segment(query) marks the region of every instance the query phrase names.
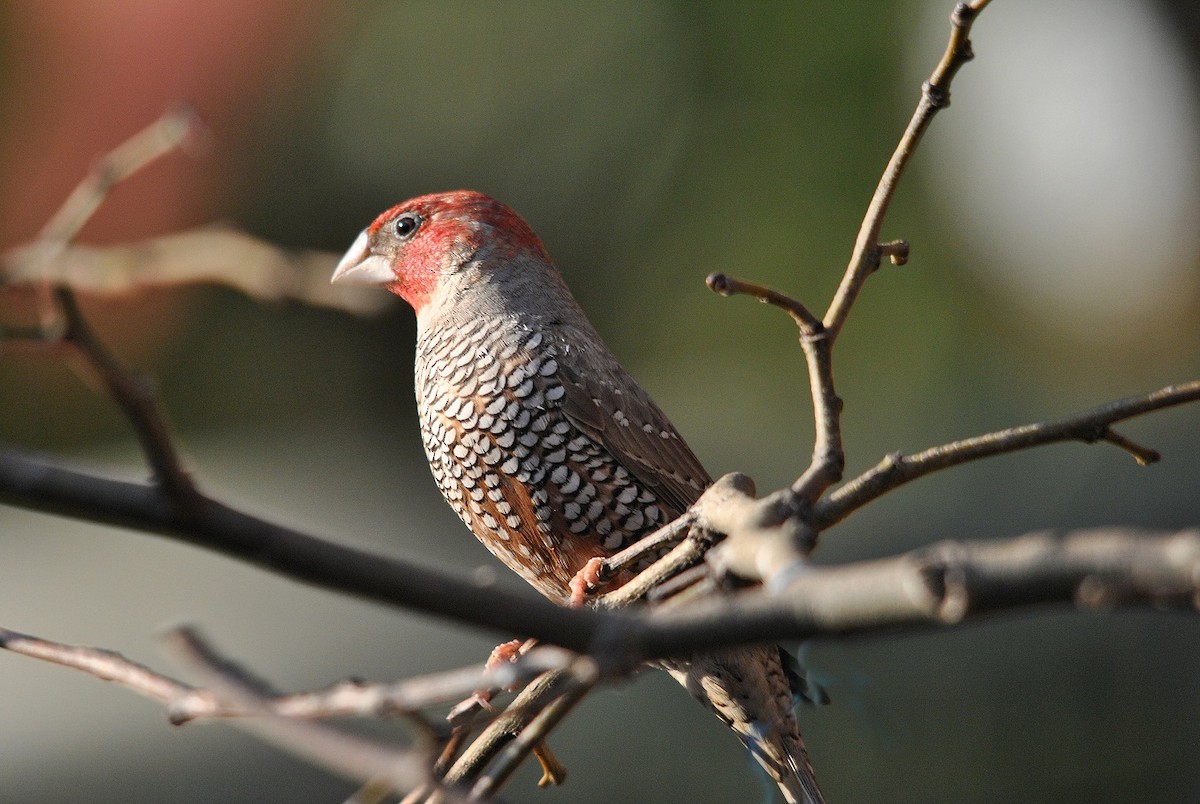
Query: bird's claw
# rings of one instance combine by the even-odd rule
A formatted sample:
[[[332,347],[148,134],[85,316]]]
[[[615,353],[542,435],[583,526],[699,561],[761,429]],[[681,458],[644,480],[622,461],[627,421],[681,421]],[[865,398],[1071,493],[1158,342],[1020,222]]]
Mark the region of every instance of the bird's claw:
[[[486,669],[491,670],[516,661],[522,655],[533,645],[533,640],[514,639],[497,645],[492,651],[485,664]],[[528,642],[529,647],[525,647]]]
[[[603,580],[602,571],[604,567],[604,559],[600,557],[593,557],[587,561],[571,580],[569,586],[570,594],[568,605],[573,608],[578,608],[582,607],[589,594],[600,586]]]
[[[533,752],[542,769],[542,776],[537,783],[539,787],[564,784],[566,778],[567,770],[552,752],[547,742],[543,740],[534,747]]]
[[[446,719],[453,725],[458,723],[479,708],[492,713],[494,709],[489,702],[493,696],[492,692],[487,690],[478,690],[451,708]]]
[[[536,644],[536,640],[532,639],[525,640],[515,639],[497,645],[491,652],[485,663],[485,669],[490,670],[515,662]],[[454,724],[477,709],[494,712],[494,707],[490,704],[496,692],[491,689],[482,689],[476,691],[453,707],[447,715],[447,720]]]

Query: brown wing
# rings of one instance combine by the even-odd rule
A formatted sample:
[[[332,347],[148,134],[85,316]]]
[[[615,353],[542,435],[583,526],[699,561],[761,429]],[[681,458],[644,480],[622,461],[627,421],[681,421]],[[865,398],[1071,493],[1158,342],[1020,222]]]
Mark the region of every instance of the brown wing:
[[[597,339],[598,346],[583,354],[573,354],[573,359],[560,361],[560,376],[567,390],[563,403],[564,413],[575,426],[606,448],[623,467],[654,493],[660,504],[672,509],[672,518],[686,510],[712,481],[705,469],[670,421],[649,396]],[[588,342],[583,338],[572,338],[568,343]]]

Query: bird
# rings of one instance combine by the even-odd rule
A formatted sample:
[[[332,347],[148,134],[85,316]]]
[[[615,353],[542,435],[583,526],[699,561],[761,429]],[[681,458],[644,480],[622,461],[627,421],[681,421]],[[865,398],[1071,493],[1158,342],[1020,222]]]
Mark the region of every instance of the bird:
[[[615,357],[574,298],[539,237],[522,217],[502,202],[480,192],[463,190],[418,196],[384,211],[359,235],[335,269],[332,282],[382,287],[405,300],[416,313],[415,391],[422,441],[432,474],[444,498],[484,546],[543,595],[563,605],[572,601],[572,583],[589,564],[613,554],[683,514],[713,480],[672,423]],[[712,649],[662,664],[690,693],[728,725],[777,784],[786,802],[823,803],[795,717],[789,674],[778,645]]]

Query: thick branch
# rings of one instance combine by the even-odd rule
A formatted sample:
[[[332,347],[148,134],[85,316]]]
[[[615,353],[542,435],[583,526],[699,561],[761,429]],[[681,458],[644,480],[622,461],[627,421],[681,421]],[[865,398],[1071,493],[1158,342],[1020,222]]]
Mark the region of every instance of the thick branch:
[[[599,632],[613,627],[626,615],[565,609],[539,597],[455,578],[396,559],[347,547],[251,516],[202,495],[182,510],[157,486],[111,479],[64,468],[11,450],[0,449],[0,502],[42,512],[64,515],[166,536],[236,558],[295,580],[397,607],[439,615],[506,633],[536,636],[577,651],[586,653]]]
[[[1081,608],[1146,605],[1195,610],[1200,594],[1200,530],[1163,534],[1114,529],[1099,529],[1060,533],[1037,533],[1013,539],[982,542],[945,542],[895,557],[834,567],[794,566],[776,580],[780,594],[747,593],[733,598],[696,602],[684,608],[650,611],[635,641],[653,655],[680,654],[701,644],[711,645],[853,635],[949,626],[987,614],[1020,610],[1035,606],[1074,604]]]
[[[942,623],[927,591],[919,607],[909,595],[918,587],[937,588],[916,574],[909,556],[836,568],[804,570],[779,598],[758,593],[687,606],[685,611],[609,611],[564,609],[539,598],[467,582],[395,559],[341,546],[252,517],[206,498],[183,519],[159,490],[146,485],[99,478],[43,464],[10,452],[0,452],[0,501],[161,534],[233,556],[296,580],[401,608],[417,610],[508,633],[519,633],[596,657],[604,673],[623,673],[644,660],[726,645],[876,630],[890,626]],[[1153,538],[1125,534],[1121,539],[1104,532],[1101,550],[1088,547],[1086,533],[1068,542],[1075,564],[1060,560],[1062,548],[1044,549],[1047,573],[1011,579],[1016,597],[984,597],[971,611],[1038,602],[1067,602],[1060,585],[1049,589],[1044,581],[1048,574],[1078,581],[1082,575],[1127,574],[1128,602],[1169,600],[1194,587],[1200,577],[1200,543],[1195,533]],[[965,560],[995,561],[977,545],[963,548]],[[833,585],[842,591],[827,599],[820,583],[830,579],[846,579]],[[1156,583],[1146,583],[1142,566],[1160,565]],[[862,600],[879,604],[864,610]]]

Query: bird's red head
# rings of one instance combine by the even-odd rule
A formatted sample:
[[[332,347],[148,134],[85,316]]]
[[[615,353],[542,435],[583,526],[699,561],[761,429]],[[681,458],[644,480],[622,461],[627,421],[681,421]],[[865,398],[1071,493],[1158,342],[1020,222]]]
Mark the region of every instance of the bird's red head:
[[[475,258],[486,248],[488,260],[506,260],[525,255],[548,263],[549,259],[540,240],[524,220],[509,207],[484,194],[472,191],[455,191],[416,197],[388,209],[359,235],[334,272],[331,281],[382,286],[402,297],[419,313],[438,290],[440,279]]]

